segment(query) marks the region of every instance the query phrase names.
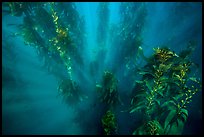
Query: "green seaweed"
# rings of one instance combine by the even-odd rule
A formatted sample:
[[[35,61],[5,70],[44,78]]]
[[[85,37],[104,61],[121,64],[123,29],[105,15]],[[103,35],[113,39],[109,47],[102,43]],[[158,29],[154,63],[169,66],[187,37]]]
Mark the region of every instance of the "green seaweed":
[[[107,71],[105,71],[103,77],[102,85],[97,84],[97,89],[100,95],[100,101],[106,104],[106,105],[112,107],[110,106],[115,106],[120,103],[120,99],[119,97],[117,85],[117,81],[113,74],[111,72]]]
[[[163,135],[164,133],[164,131],[160,123],[156,120],[151,120],[153,121],[149,121],[138,128],[133,132],[133,135]]]
[[[84,100],[87,97],[83,95],[82,94],[80,88],[77,83],[70,79],[64,79],[64,81],[63,79],[59,85],[58,90],[59,96],[60,94],[63,98],[64,102],[65,102],[70,105],[74,105],[73,106]]]
[[[181,134],[185,123],[187,121],[188,113],[187,106],[192,100],[193,95],[199,91],[201,87],[200,81],[195,77],[190,77],[191,71],[193,64],[188,58],[181,57],[169,49],[167,48],[156,48],[154,53],[148,60],[150,61],[142,69],[138,69],[140,70],[139,74],[142,75],[142,80],[135,81],[134,87],[132,91],[131,106],[128,112],[133,113],[138,111],[144,113],[144,120],[150,121],[153,119],[158,121],[162,126],[165,134]],[[143,134],[149,134],[145,130]],[[134,134],[139,133],[135,131]]]
[[[84,21],[79,15],[74,3],[69,3],[65,12],[70,14],[62,14],[63,10],[60,9],[61,4],[53,2],[46,3],[40,2],[8,2],[4,3],[4,9],[12,15],[18,17],[20,17],[24,15],[22,24],[16,25],[20,30],[19,34],[23,37],[25,44],[33,47],[36,51],[40,58],[40,59],[44,61],[44,65],[48,70],[52,74],[62,81],[59,85],[59,90],[61,95],[63,95],[66,102],[74,102],[82,100],[80,94],[79,96],[78,87],[76,83],[72,81],[72,75],[77,74],[73,71],[78,67],[78,64],[82,65],[83,63],[81,55],[81,49],[83,45],[81,42],[83,42],[84,35],[80,34],[83,30],[84,26]],[[64,79],[66,73],[63,71],[67,71],[68,78]],[[59,67],[61,72],[56,72]],[[64,24],[63,22],[65,18],[67,22]],[[14,33],[14,37],[18,35],[18,33]],[[79,63],[75,66],[73,62]],[[70,91],[74,90],[75,92]]]
[[[117,128],[118,128],[116,123],[116,119],[115,115],[112,110],[108,110],[104,115],[101,120],[104,132],[105,135],[113,135],[117,133]]]

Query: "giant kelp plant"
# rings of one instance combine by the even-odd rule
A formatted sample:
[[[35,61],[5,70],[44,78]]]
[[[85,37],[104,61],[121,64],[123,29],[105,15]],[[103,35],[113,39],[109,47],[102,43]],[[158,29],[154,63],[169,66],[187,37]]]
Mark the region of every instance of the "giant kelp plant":
[[[104,134],[107,135],[113,134],[117,134],[117,122],[115,117],[116,117],[114,112],[114,108],[121,103],[121,102],[118,91],[117,82],[118,84],[117,80],[113,74],[114,73],[108,72],[110,71],[105,71],[103,76],[102,83],[101,85],[97,84],[96,87],[99,93],[99,98],[101,103],[102,102],[105,106],[105,113],[102,118],[102,126],[104,130]]]
[[[99,45],[99,47],[103,47],[106,46],[107,42],[107,38],[109,26],[109,18],[110,14],[109,3],[103,2],[101,3],[99,3],[98,10],[98,21],[97,32],[98,30],[97,37],[97,42]]]
[[[201,83],[196,77],[191,75],[191,70],[195,67],[194,63],[190,61],[189,57],[194,43],[190,42],[187,50],[183,51],[178,55],[172,51],[168,48],[158,48],[154,49],[154,54],[150,57],[148,62],[139,72],[142,76],[142,80],[135,81],[134,87],[132,91],[132,97],[131,102],[130,113],[138,111],[142,112],[144,115],[144,121],[146,121],[142,126],[136,129],[133,133],[134,134],[158,135],[159,134],[181,134],[188,117],[188,113],[187,106],[192,100],[193,95],[199,91],[201,87]]]
[[[117,55],[113,55],[113,59],[112,61],[117,63],[113,63],[113,69],[115,70],[119,70],[119,68],[123,68],[124,74],[128,75],[129,72],[130,74],[135,66],[135,65],[137,54],[140,49],[142,45],[143,41],[142,35],[147,14],[146,4],[145,3],[125,2],[120,4],[119,10],[120,18],[120,22],[118,26],[113,25],[111,29],[113,32],[111,42],[112,45],[117,45],[117,48],[113,47]]]
[[[120,100],[118,90],[118,84],[117,80],[114,75],[114,74],[108,71],[104,71],[102,78],[102,84],[97,84],[96,87],[99,93],[100,98],[99,96],[100,102],[102,102],[105,106],[105,107],[101,121],[103,130],[103,134],[108,135],[118,134],[117,133],[117,124],[116,115],[114,111],[114,109],[120,102]],[[101,2],[103,3],[100,3],[97,10],[98,12],[98,16],[97,37],[98,49],[99,49],[97,54],[96,57],[97,62],[91,62],[94,63],[91,67],[91,69],[97,69],[99,72],[96,74],[100,75],[101,69],[102,68],[104,68],[105,60],[107,49],[109,26],[109,18],[110,14],[109,3]]]
[[[97,80],[95,75],[101,75],[103,71],[102,68],[104,68],[105,59],[107,52],[108,35],[109,27],[109,18],[110,14],[109,3],[104,2],[100,2],[102,3],[99,3],[97,10],[98,19],[97,30],[96,40],[97,44],[96,54],[94,60],[90,63],[91,75],[96,78],[94,79]]]
[[[23,16],[23,24],[17,25],[19,32],[14,34],[14,36],[23,36],[24,41],[26,45],[29,45],[35,48],[40,58],[44,61],[44,65],[48,70],[52,74],[56,76],[56,77],[61,83],[59,86],[59,93],[63,95],[67,103],[72,101],[76,102],[72,104],[74,104],[82,99],[79,93],[79,89],[76,83],[73,78],[73,75],[79,75],[75,70],[79,67],[76,65],[83,65],[81,57],[81,50],[83,45],[82,43],[84,40],[83,25],[84,27],[83,19],[79,15],[75,8],[74,3],[68,3],[68,6],[62,10],[60,10],[62,5],[61,3],[57,3],[51,2],[52,3],[30,2],[8,2],[4,4],[4,9],[13,16],[19,17]],[[73,19],[64,24],[63,20],[67,21],[67,18]],[[62,12],[67,12],[72,14],[65,14],[64,13],[62,17]],[[76,28],[77,23],[80,27]],[[75,73],[72,72],[75,71]]]

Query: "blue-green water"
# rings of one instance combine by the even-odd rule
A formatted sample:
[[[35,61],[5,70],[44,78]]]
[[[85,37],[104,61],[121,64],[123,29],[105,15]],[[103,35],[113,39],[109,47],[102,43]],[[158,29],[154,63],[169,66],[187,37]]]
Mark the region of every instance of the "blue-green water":
[[[145,56],[150,57],[154,52],[153,48],[166,46],[176,53],[178,53],[187,48],[189,41],[194,41],[196,46],[189,59],[200,67],[191,70],[197,78],[201,78],[202,72],[202,5],[200,2],[194,3],[184,3],[178,2],[162,3],[158,2],[136,3],[116,3],[112,2],[104,4],[97,2],[77,2],[75,3],[43,3],[38,5],[35,3],[17,3],[13,4],[3,3],[2,6],[2,111],[2,134],[53,134],[58,135],[77,134],[103,134],[101,119],[107,107],[105,103],[101,103],[99,98],[100,94],[96,89],[96,85],[102,83],[102,79],[104,71],[109,71],[113,73],[117,80],[117,90],[123,104],[117,105],[114,109],[117,121],[118,129],[117,134],[124,135],[132,134],[134,130],[141,125],[143,116],[141,113],[130,113],[126,111],[129,107],[130,103],[130,97],[134,81],[142,78],[137,73],[138,69],[147,63],[138,57],[139,45],[143,50]],[[192,101],[187,107],[188,113],[188,117],[181,134],[202,134],[202,90],[201,90],[193,96]],[[83,97],[73,104],[68,103],[59,92],[58,88],[62,80],[70,78],[78,85]],[[63,39],[66,36],[56,30],[58,29],[66,30],[71,40],[71,44]],[[55,37],[59,43],[52,41]],[[59,47],[53,48],[55,44],[59,44]],[[71,62],[65,57],[71,58]],[[66,54],[61,53],[66,50]],[[69,85],[64,89],[69,89]],[[138,45],[137,41],[142,42]]]

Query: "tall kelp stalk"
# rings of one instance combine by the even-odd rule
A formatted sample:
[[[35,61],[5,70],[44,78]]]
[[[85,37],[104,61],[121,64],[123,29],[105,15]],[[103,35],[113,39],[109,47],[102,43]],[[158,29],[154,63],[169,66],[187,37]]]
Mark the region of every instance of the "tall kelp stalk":
[[[149,59],[146,65],[140,69],[139,74],[142,75],[142,79],[135,82],[132,92],[131,106],[129,111],[130,113],[139,112],[144,115],[144,124],[137,128],[133,133],[134,134],[156,135],[167,134],[182,134],[183,129],[188,117],[188,113],[187,106],[192,100],[193,95],[200,91],[201,87],[201,83],[199,79],[195,77],[193,73],[195,69],[196,65],[190,60],[189,56],[193,49],[193,42],[189,42],[188,49],[181,51],[178,55],[169,49],[165,47],[161,48],[155,48],[154,53]]]
[[[115,54],[113,58],[113,62],[115,62],[113,66],[113,70],[118,70],[123,67],[124,74],[128,75],[128,73],[131,73],[132,68],[135,68],[137,54],[140,49],[139,49],[142,45],[142,34],[146,17],[147,15],[146,5],[147,4],[143,3],[125,2],[120,4],[119,11],[120,19],[119,26],[114,26],[111,28],[113,36],[111,36],[115,39],[111,39],[112,46],[113,45],[117,45],[117,48],[114,48],[116,54]]]
[[[100,101],[104,106],[104,110],[102,110],[101,124],[103,129],[103,133],[101,134],[109,135],[113,134],[117,134],[117,126],[116,117],[114,112],[114,108],[119,102],[119,98],[117,84],[117,80],[114,75],[114,74],[108,71],[103,70],[106,57],[108,39],[109,25],[109,16],[110,12],[109,7],[109,3],[100,2],[98,6],[97,12],[98,16],[98,22],[96,39],[97,45],[98,50],[94,61],[90,63],[90,67],[92,75],[94,76],[96,75],[100,77],[102,73],[102,82],[100,86],[100,84],[96,84],[97,91],[99,95],[99,99]],[[94,79],[96,80],[100,80],[95,77]],[[104,73],[101,72],[105,71],[104,72]]]
[[[104,2],[100,2],[102,3],[99,3],[98,9],[97,13],[98,11],[98,20],[97,33],[98,31],[97,36],[97,42],[99,47],[102,48],[106,47],[107,42],[107,38],[109,26],[109,15],[110,17],[109,13],[110,15],[109,3]]]
[[[83,16],[81,17],[78,12],[76,8],[76,5],[72,2],[58,2],[60,3],[55,3],[55,10],[57,13],[61,13],[60,15],[61,23],[69,29],[69,34],[72,39],[73,43],[76,45],[76,49],[74,57],[74,59],[77,65],[78,68],[79,66],[82,70],[84,64],[83,63],[82,56],[85,45],[85,21]]]
[[[114,111],[115,111],[116,106],[120,105],[121,103],[121,102],[118,91],[118,82],[116,78],[112,73],[108,71],[104,71],[103,77],[102,79],[102,83],[101,85],[97,84],[96,87],[99,93],[99,98],[101,103],[102,103],[106,106],[103,108],[105,108],[103,112],[104,114],[101,119],[102,125],[104,131],[103,134],[108,135],[118,134],[117,133],[118,128],[117,124],[116,115]]]
[[[112,25],[110,32],[106,29],[107,23],[107,18],[103,17],[107,14],[107,12],[103,12],[101,19],[104,19],[100,22],[103,27],[100,26],[98,29],[100,29],[98,36],[98,42],[103,44],[100,46],[104,48],[104,43],[108,40],[110,40],[111,46],[115,45],[113,49],[110,45],[110,54],[114,57],[111,57],[110,61],[115,63],[110,65],[109,70],[110,68],[113,72],[113,73],[117,74],[117,70],[118,71],[123,74],[127,71],[127,75],[131,75],[129,74],[132,73],[131,69],[135,67],[136,59],[140,46],[142,46],[142,33],[146,15],[146,9],[145,4],[141,3],[121,3],[120,8],[120,20],[119,25]],[[111,109],[106,111],[108,113],[109,110],[113,115],[114,113],[114,105],[116,101],[121,102],[118,94],[118,90],[114,90],[114,87],[117,87],[112,80],[114,76],[107,74],[112,74],[109,72],[105,72],[103,78],[103,80],[108,80],[108,89],[106,83],[101,85],[97,85],[98,88],[101,89],[102,96],[101,96],[103,101],[106,101],[107,106],[111,106]],[[111,33],[110,34],[111,38],[107,40],[107,34],[105,33],[104,35],[104,30],[105,30]],[[104,126],[104,122],[103,124],[104,130],[106,134],[110,134],[109,130]],[[123,75],[122,77],[120,82],[122,83],[126,80]],[[100,57],[104,59],[106,55],[104,54],[103,54],[104,57]],[[105,118],[106,114],[106,112],[104,116],[103,118]],[[133,66],[130,65],[133,64]]]
[[[49,72],[55,75],[57,79],[61,81],[58,88],[59,92],[63,97],[66,102],[74,105],[80,101],[85,96],[81,96],[81,91],[79,87],[75,81],[73,76],[77,73],[76,64],[83,65],[82,57],[79,51],[82,48],[83,44],[81,44],[83,41],[83,31],[84,22],[77,12],[73,3],[71,3],[63,10],[59,10],[62,5],[58,3],[50,2],[52,3],[30,2],[9,2],[4,4],[5,7],[9,7],[9,13],[14,16],[21,17],[23,16],[23,24],[17,26],[20,32],[13,34],[23,36],[25,44],[33,47],[44,62],[45,67],[47,67]],[[63,19],[69,20],[69,24],[64,24]]]
[[[90,71],[92,76],[95,77],[96,82],[98,79],[94,76],[98,75],[101,76],[103,72],[104,64],[106,58],[107,48],[108,33],[109,27],[109,18],[110,14],[109,3],[105,2],[100,2],[97,9],[98,20],[97,21],[97,31],[96,36],[97,50],[96,55],[94,59],[90,64]]]

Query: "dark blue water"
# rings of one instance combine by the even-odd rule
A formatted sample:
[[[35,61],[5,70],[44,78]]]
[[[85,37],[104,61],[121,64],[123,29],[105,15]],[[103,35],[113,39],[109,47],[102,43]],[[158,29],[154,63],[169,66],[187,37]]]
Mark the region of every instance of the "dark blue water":
[[[187,47],[189,41],[196,41],[196,47],[191,56],[191,61],[197,63],[199,67],[195,75],[201,79],[202,71],[202,5],[200,2],[194,3],[185,3],[173,2],[161,3],[157,2],[137,3],[129,3],[130,7],[134,5],[132,9],[127,10],[126,3],[108,3],[107,9],[103,9],[101,3],[97,2],[76,2],[73,9],[69,7],[70,3],[64,3],[56,10],[59,17],[60,23],[69,28],[70,32],[70,37],[77,46],[77,53],[71,57],[73,65],[73,80],[79,85],[81,90],[86,97],[80,103],[72,105],[63,100],[57,89],[61,80],[69,76],[58,55],[53,53],[47,60],[38,54],[39,50],[34,45],[25,45],[25,37],[21,28],[19,25],[23,23],[23,19],[27,16],[25,12],[12,16],[9,7],[3,2],[2,9],[2,75],[3,79],[2,86],[2,134],[53,134],[58,135],[77,134],[102,134],[101,121],[101,117],[104,112],[104,104],[98,103],[98,93],[95,88],[96,84],[101,83],[103,72],[107,70],[113,72],[118,81],[118,91],[124,105],[122,106],[118,105],[115,111],[118,123],[118,134],[126,135],[131,134],[141,123],[142,114],[138,113],[131,114],[122,111],[127,109],[130,95],[134,80],[133,75],[137,76],[131,67],[128,70],[126,66],[128,60],[134,60],[138,50],[134,51],[135,41],[134,37],[138,36],[142,38],[142,42],[141,46],[146,57],[153,55],[153,48],[165,46],[178,53]],[[193,97],[192,101],[188,106],[189,115],[184,127],[182,134],[202,134],[202,90]],[[49,43],[47,39],[52,39],[55,30],[51,23],[49,24],[48,19],[43,16],[29,16],[35,20],[35,25],[29,24],[30,27],[38,27],[38,24],[44,24],[45,33],[40,32],[43,39]],[[46,12],[51,15],[49,3],[45,3],[43,7]],[[140,13],[141,4],[145,6],[145,14]],[[30,15],[35,15],[35,8],[26,13]],[[144,66],[146,62],[138,60],[139,67]],[[48,55],[48,51],[45,50],[42,55]],[[21,34],[14,36],[16,32]],[[133,62],[129,61],[129,67]],[[50,71],[47,64],[50,64]],[[122,32],[124,28],[126,33]],[[84,23],[80,23],[83,19]],[[77,18],[70,18],[73,16]]]

